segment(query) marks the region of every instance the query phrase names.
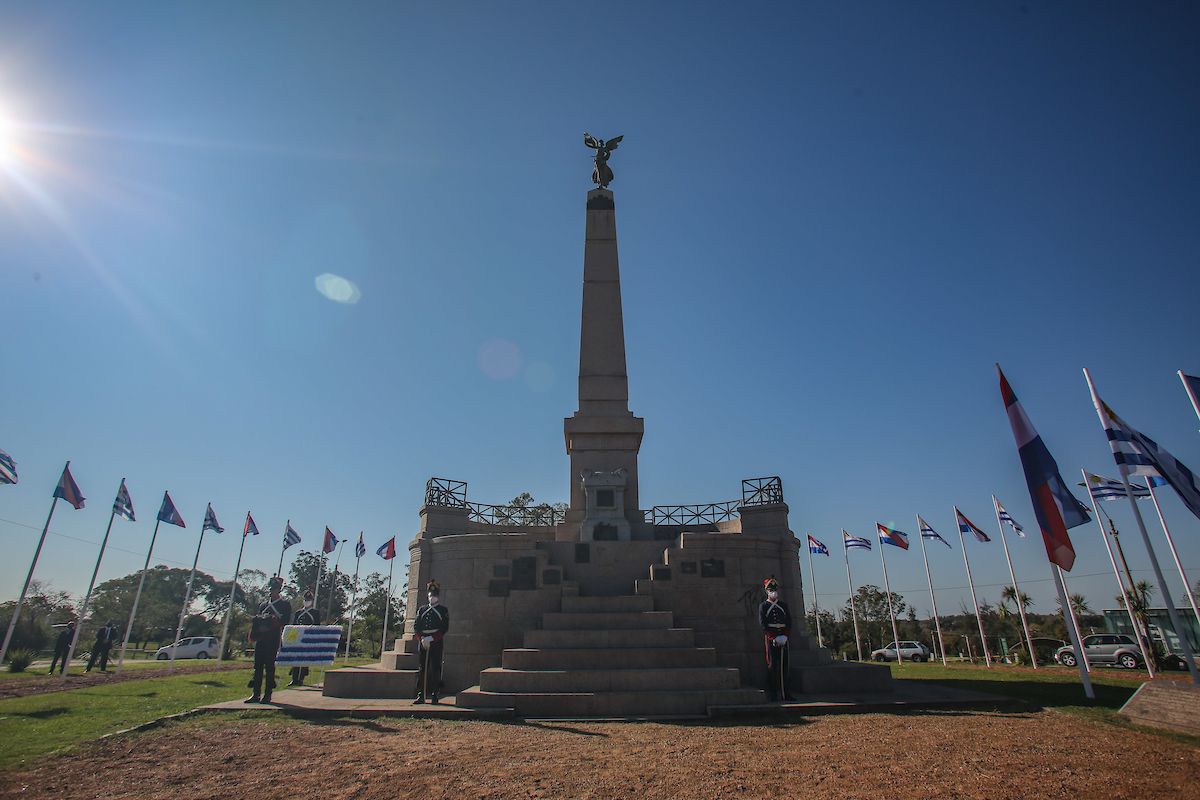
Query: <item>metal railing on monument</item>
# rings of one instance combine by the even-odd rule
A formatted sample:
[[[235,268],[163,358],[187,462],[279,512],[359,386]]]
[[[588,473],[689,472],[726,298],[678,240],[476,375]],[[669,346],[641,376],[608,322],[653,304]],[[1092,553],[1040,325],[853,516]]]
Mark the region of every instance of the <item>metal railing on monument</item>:
[[[431,507],[460,508],[467,510],[469,521],[490,525],[536,527],[551,527],[565,520],[566,510],[546,503],[529,506],[501,505],[478,503],[467,501],[467,482],[442,478],[432,477],[427,481],[424,504]]]
[[[655,526],[689,526],[715,524],[736,518],[740,507],[778,504],[783,502],[782,482],[778,475],[758,478],[744,479],[742,483],[742,499],[704,504],[655,506],[651,509],[643,511],[644,519]]]

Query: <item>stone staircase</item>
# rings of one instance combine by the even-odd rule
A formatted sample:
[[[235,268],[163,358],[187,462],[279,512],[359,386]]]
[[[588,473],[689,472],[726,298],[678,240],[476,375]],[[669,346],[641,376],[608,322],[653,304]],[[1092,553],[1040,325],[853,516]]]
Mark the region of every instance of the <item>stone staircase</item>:
[[[643,595],[606,597],[563,596],[562,611],[542,614],[542,628],[524,633],[524,647],[503,650],[501,667],[482,670],[479,685],[457,693],[458,706],[476,708],[512,708],[519,717],[550,717],[706,716],[711,707],[765,703],[764,691],[742,688],[739,669],[718,666],[716,649],[696,646],[692,629],[675,627],[672,612],[654,611],[654,597]]]

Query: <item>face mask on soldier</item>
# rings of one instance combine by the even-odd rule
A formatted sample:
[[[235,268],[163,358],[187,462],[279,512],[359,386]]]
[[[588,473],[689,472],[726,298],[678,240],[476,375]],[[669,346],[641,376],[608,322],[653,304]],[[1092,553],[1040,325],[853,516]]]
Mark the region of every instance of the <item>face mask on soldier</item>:
[[[439,595],[432,593],[428,595],[429,605],[437,605],[439,602]]]
[[[314,605],[314,601],[310,599],[305,599],[303,605],[304,609],[311,609]]]
[[[774,601],[778,599],[778,592],[773,590],[767,592],[767,596],[769,600]]]

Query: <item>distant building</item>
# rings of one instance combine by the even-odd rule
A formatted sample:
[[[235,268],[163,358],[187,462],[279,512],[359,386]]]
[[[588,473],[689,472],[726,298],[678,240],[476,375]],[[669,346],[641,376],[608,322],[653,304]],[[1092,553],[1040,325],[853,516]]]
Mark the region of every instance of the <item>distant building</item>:
[[[1170,652],[1179,652],[1178,638],[1169,621],[1168,613],[1165,607],[1147,609],[1147,617],[1151,632],[1156,640],[1165,641]],[[1133,636],[1133,632],[1127,610],[1121,609],[1107,609],[1102,612],[1108,632]],[[1193,652],[1200,652],[1200,626],[1192,610],[1177,607],[1177,612],[1185,628],[1185,633]]]

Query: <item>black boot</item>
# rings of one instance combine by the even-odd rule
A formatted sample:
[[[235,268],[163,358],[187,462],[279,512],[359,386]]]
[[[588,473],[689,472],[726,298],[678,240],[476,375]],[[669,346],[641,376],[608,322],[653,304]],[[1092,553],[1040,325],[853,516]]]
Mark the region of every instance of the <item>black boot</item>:
[[[431,703],[435,705],[439,704],[439,697],[437,694],[433,694],[431,698]]]
[[[248,704],[253,704],[261,702],[259,694],[256,691],[251,697],[246,699],[244,702]]]
[[[270,704],[272,701],[272,694],[270,690],[269,690],[263,694],[261,700],[261,704]]]
[[[419,705],[425,703],[425,699],[422,693],[418,693],[414,701],[414,705]]]

